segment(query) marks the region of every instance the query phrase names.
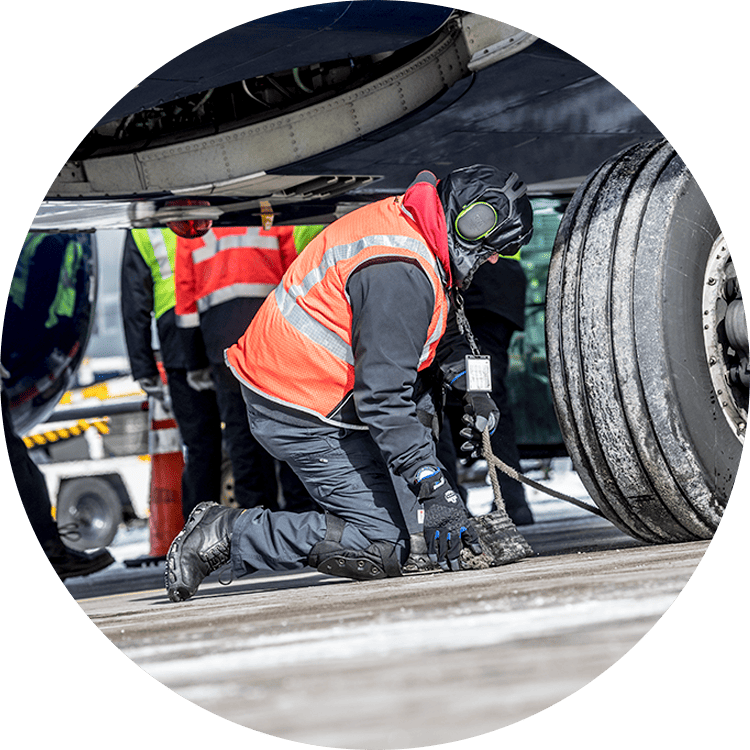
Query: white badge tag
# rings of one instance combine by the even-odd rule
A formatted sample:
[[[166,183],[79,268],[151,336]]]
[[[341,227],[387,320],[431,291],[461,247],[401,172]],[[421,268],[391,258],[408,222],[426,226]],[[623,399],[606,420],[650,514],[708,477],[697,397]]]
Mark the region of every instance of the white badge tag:
[[[485,355],[467,355],[465,359],[466,375],[466,388],[467,392],[492,392],[492,382],[490,361],[490,357]]]

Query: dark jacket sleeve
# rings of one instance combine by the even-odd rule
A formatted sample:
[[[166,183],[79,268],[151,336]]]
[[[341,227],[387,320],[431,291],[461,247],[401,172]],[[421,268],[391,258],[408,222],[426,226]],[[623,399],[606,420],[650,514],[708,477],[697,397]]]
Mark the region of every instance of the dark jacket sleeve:
[[[177,326],[176,320],[175,309],[171,308],[162,314],[157,321],[157,328],[162,359],[166,368],[193,370],[201,369],[207,367],[209,363],[203,339],[201,328],[197,327],[184,329]]]
[[[149,268],[139,251],[131,234],[127,232],[121,266],[121,306],[124,329],[125,340],[133,378],[137,380],[156,375],[158,371],[152,347],[152,334],[151,323],[154,304],[153,282]]]
[[[355,368],[353,398],[359,418],[367,426],[393,472],[404,475],[408,482],[413,472],[422,465],[436,463],[435,448],[428,429],[418,420],[414,393],[419,361],[425,343],[434,305],[434,297],[430,281],[420,267],[402,260],[365,267],[350,277],[347,286],[352,312],[352,340]]]

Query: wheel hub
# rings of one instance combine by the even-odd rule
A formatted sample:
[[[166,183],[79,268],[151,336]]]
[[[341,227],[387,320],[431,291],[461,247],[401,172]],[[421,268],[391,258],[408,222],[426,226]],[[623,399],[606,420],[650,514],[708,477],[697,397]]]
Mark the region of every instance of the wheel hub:
[[[106,507],[102,503],[99,497],[91,493],[87,493],[80,497],[77,503],[69,508],[69,513],[72,521],[77,524],[81,539],[89,547],[95,544],[99,536],[112,522]]]
[[[718,403],[729,425],[743,444],[747,423],[748,401],[748,387],[750,383],[750,369],[748,363],[748,335],[743,301],[734,266],[722,233],[715,242],[706,265],[703,288],[703,333],[706,356],[713,386]]]

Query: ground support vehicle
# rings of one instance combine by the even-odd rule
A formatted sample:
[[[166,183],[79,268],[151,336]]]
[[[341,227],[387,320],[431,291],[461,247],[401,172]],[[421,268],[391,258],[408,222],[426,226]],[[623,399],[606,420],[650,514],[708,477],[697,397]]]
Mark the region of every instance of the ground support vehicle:
[[[149,516],[150,482],[151,467],[148,452],[148,412],[142,409],[144,396],[131,378],[121,378],[108,383],[110,394],[101,403],[100,410],[113,412],[99,417],[59,419],[39,425],[23,437],[46,480],[54,515],[61,530],[75,529],[75,533],[66,535],[66,544],[77,549],[89,549],[107,546],[114,538],[121,524],[144,523]],[[56,415],[85,405],[88,409],[107,389],[103,383],[95,387],[66,393]],[[124,407],[129,409],[123,413],[115,413]],[[121,396],[113,395],[119,390],[125,394]]]

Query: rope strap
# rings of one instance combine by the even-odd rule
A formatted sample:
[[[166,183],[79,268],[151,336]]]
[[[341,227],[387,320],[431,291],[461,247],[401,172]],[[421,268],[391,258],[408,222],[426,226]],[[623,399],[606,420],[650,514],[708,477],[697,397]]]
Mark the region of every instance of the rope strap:
[[[536,482],[521,474],[511,467],[500,460],[493,454],[491,446],[489,428],[485,428],[482,437],[482,450],[484,458],[487,462],[496,505],[499,508],[504,508],[497,472],[498,469],[502,470],[506,475],[543,493],[572,504],[603,518],[605,517],[599,509],[563,493],[558,492]]]

